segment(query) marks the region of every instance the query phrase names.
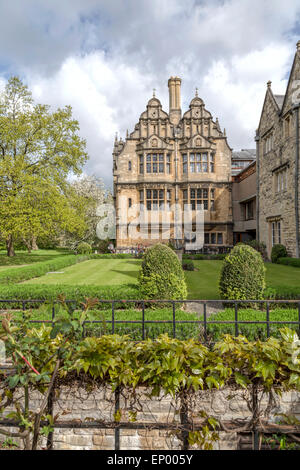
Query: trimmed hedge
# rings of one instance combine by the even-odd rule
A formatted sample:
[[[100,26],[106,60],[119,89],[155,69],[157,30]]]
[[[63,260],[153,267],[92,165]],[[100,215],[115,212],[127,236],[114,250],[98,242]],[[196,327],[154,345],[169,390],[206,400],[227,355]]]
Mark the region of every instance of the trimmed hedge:
[[[195,260],[223,260],[228,255],[226,254],[193,254],[195,255],[189,254],[183,254],[182,259]]]
[[[249,300],[254,299],[258,300],[263,299],[263,295],[265,287],[265,271],[266,271],[261,254],[252,247],[242,244],[238,244],[233,249],[230,254],[226,256],[220,273],[219,288],[221,298],[231,300]]]
[[[66,299],[76,301],[78,304],[88,298],[96,298],[104,300],[136,300],[141,299],[138,286],[134,284],[127,284],[111,286],[77,285],[78,286],[64,285],[23,284],[17,285],[10,284],[5,286],[0,285],[0,300],[19,300],[19,302],[0,302],[0,309],[7,308],[22,308],[22,300],[35,300],[52,301],[57,300],[59,295],[64,295]],[[116,303],[116,308],[133,308],[134,303]],[[26,308],[38,308],[40,304],[34,302],[26,304]],[[111,309],[111,304],[105,302],[101,308],[106,309]]]
[[[277,264],[287,265],[295,267],[300,267],[300,258],[285,257],[281,257],[277,259]]]
[[[271,255],[271,259],[272,263],[277,263],[278,259],[280,258],[287,257],[287,251],[285,246],[281,244],[275,244],[272,248]]]
[[[180,262],[177,256],[172,249],[165,245],[159,243],[148,248],[145,253],[143,258],[141,270],[139,277],[140,288],[143,296],[147,299],[186,299],[187,295],[187,288],[184,273]]]
[[[39,262],[33,264],[18,268],[9,268],[4,270],[0,272],[0,284],[5,284],[13,282],[16,283],[38,277],[42,276],[48,272],[58,270],[62,268],[76,264],[93,258],[96,255],[63,255],[49,261],[45,261]]]

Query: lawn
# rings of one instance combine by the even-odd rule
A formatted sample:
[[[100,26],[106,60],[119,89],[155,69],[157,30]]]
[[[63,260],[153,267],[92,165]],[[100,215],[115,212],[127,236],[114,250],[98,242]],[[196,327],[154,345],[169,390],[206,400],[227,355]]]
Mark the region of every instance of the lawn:
[[[42,250],[32,251],[30,254],[26,251],[16,251],[16,256],[12,257],[7,257],[6,252],[2,250],[0,253],[0,271],[8,267],[13,267],[31,264],[36,262],[47,261],[51,260],[56,257],[66,254],[72,254],[74,253],[66,250]]]
[[[141,260],[131,259],[101,259],[97,260],[90,260],[62,269],[60,273],[47,274],[41,277],[23,282],[29,284],[46,284],[97,285],[101,286],[108,285],[117,285],[137,282],[137,278],[141,263]],[[202,260],[193,262],[198,271],[191,272],[185,271],[188,287],[188,297],[191,299],[219,299],[218,286],[218,281],[222,264],[222,261],[216,260]],[[300,269],[295,267],[266,263],[267,272],[266,274],[267,286],[272,287],[299,287],[300,283]]]
[[[26,281],[22,284],[49,284],[92,285],[96,285],[100,286],[107,285],[117,285],[137,282],[137,278],[141,263],[141,260],[129,259],[99,259],[97,260],[93,260],[85,261],[81,263],[64,268],[57,273],[50,273],[43,276]]]

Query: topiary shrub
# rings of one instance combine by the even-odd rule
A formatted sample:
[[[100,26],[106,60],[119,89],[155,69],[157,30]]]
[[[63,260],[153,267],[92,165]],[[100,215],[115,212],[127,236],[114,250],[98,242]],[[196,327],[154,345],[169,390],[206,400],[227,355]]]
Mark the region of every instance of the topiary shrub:
[[[277,263],[277,260],[280,258],[286,257],[288,256],[287,251],[285,246],[281,244],[276,244],[272,247],[271,258],[272,263]]]
[[[265,262],[268,258],[266,246],[266,244],[257,240],[252,240],[244,242],[246,245],[250,246],[256,250],[261,253],[262,257]]]
[[[139,277],[139,281],[141,294],[144,298],[153,299],[186,299],[187,295],[187,288],[183,270],[180,262],[176,254],[167,245],[157,244],[147,249],[143,257],[142,265]]]
[[[92,253],[92,249],[91,245],[86,242],[83,242],[79,243],[76,249],[76,253],[79,254],[90,254]]]
[[[266,271],[261,254],[250,246],[239,244],[234,247],[229,255],[226,256],[221,269],[219,284],[219,291],[222,299],[237,300],[241,300],[254,299],[259,300],[263,299],[263,294],[265,287],[265,271]]]

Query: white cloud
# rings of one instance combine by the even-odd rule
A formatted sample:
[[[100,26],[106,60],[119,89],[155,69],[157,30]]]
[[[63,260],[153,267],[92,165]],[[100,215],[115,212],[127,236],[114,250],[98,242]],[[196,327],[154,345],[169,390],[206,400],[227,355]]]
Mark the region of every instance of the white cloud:
[[[285,92],[286,76],[290,69],[299,31],[300,3],[294,0],[230,0],[115,0],[42,0],[14,0],[14,2],[0,2],[0,14],[2,21],[0,32],[0,79],[11,74],[19,74],[28,84],[37,100],[55,106],[72,105],[75,118],[79,119],[82,136],[87,139],[90,160],[85,169],[86,173],[95,173],[111,183],[112,151],[115,132],[119,131],[124,138],[127,127],[131,132],[155,87],[164,109],[168,109],[168,96],[167,81],[170,75],[179,75],[182,79],[182,95],[183,111],[187,108],[196,87],[212,114],[219,117],[221,125],[226,128],[230,145],[235,148],[254,146],[253,136],[258,123],[267,81],[272,80],[272,89],[279,94]]]

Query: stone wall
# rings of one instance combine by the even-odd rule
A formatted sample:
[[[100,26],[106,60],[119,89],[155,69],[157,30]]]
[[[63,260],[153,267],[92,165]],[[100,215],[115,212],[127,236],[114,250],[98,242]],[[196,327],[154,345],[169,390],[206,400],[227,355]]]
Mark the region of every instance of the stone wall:
[[[170,431],[155,429],[155,423],[179,423],[179,407],[170,396],[148,399],[140,389],[138,399],[133,407],[137,411],[136,423],[153,423],[153,429],[143,430],[120,429],[120,450],[180,450],[180,442],[174,433]],[[55,402],[54,415],[59,414],[58,421],[72,421],[77,423],[98,420],[109,422],[114,422],[114,395],[108,389],[99,389],[89,393],[82,389],[71,390],[66,388],[61,390],[60,395]],[[199,411],[204,410],[209,415],[226,422],[232,420],[249,418],[251,414],[247,406],[247,396],[246,392],[225,389],[218,391],[200,391],[191,404],[195,425],[199,418]],[[114,450],[114,429],[89,429],[55,429],[54,436],[54,450]],[[300,394],[295,392],[284,393],[274,407],[268,421],[274,421],[276,413],[294,414],[300,420]],[[220,439],[214,446],[216,450],[235,450],[238,446],[239,436],[234,432],[220,432]],[[121,421],[127,421],[129,417],[128,411],[130,403],[121,398],[120,405],[122,412]],[[30,408],[34,410],[38,409],[41,401],[39,396],[31,397]],[[267,408],[268,400],[265,396],[262,401],[262,409]],[[40,445],[45,448],[45,441]]]

